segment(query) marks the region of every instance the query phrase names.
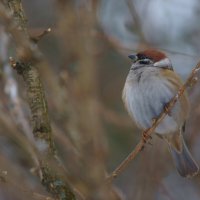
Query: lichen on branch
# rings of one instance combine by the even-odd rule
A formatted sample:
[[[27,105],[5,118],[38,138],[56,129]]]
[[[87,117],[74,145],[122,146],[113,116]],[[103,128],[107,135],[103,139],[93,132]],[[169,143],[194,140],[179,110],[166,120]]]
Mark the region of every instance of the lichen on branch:
[[[31,110],[32,117],[32,121],[33,133],[36,140],[40,140],[45,141],[48,147],[47,150],[48,150],[50,154],[54,155],[55,151],[55,146],[52,137],[52,132],[48,115],[47,105],[44,92],[40,78],[38,71],[38,69],[30,63],[16,62],[15,67],[16,70],[18,74],[22,75],[25,85],[27,89],[27,99],[29,106]]]

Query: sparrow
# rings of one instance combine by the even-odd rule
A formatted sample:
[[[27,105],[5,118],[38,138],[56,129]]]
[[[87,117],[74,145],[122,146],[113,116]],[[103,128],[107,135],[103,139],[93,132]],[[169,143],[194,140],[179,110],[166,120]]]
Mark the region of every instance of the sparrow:
[[[177,92],[183,84],[181,79],[174,71],[170,60],[163,52],[153,49],[150,49],[127,56],[131,59],[132,63],[130,70],[127,76],[122,94],[122,98],[126,109],[132,119],[138,127],[144,131],[152,126],[153,120],[157,118],[166,107],[166,106],[177,93]],[[198,174],[199,168],[188,149],[184,140],[183,135],[185,131],[186,119],[187,121],[189,110],[189,103],[187,93],[185,92],[176,103],[172,109],[155,129],[155,133],[161,138],[165,140],[168,145],[175,165],[180,175],[184,177],[191,177]]]

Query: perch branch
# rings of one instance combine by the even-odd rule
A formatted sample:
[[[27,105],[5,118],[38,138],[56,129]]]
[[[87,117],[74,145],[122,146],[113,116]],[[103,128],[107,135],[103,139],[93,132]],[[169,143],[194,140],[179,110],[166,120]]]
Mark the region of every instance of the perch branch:
[[[157,118],[153,120],[152,126],[146,130],[143,131],[142,135],[145,135],[145,140],[142,138],[135,148],[121,163],[111,174],[107,177],[106,182],[109,183],[120,174],[121,174],[131,161],[135,159],[135,158],[143,149],[153,133],[156,128],[161,122],[167,114],[171,111],[175,104],[184,93],[187,87],[189,87],[193,86],[197,79],[196,75],[197,73],[200,69],[200,61],[199,61],[195,68],[192,71],[189,77],[183,85],[178,91],[176,95],[170,100],[166,107]]]

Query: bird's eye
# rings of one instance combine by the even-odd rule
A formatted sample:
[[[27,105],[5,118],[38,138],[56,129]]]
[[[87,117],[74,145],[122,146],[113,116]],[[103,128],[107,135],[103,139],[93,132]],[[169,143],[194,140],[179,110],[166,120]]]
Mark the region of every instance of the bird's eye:
[[[139,64],[142,64],[147,65],[152,63],[153,62],[149,59],[145,58],[146,59],[139,60]]]

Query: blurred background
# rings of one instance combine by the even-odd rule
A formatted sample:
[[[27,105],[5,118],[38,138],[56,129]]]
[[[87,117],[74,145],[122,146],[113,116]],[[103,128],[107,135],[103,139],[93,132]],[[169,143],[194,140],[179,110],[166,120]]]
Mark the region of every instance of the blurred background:
[[[124,108],[121,98],[122,89],[131,63],[128,59],[129,54],[151,47],[161,50],[167,54],[171,60],[175,71],[185,80],[193,68],[200,59],[200,5],[198,0],[119,0],[76,0],[72,1],[60,0],[21,0],[28,20],[28,29],[31,36],[36,36],[49,27],[53,30],[39,42],[39,48],[42,53],[42,63],[39,68],[46,95],[52,128],[58,154],[66,169],[65,175],[78,195],[76,199],[96,199],[113,200],[117,199],[130,200],[200,200],[200,176],[190,179],[180,177],[175,168],[165,143],[154,135],[151,146],[147,144],[145,148],[114,182],[108,191],[105,187],[104,178],[117,167],[120,163],[134,148],[141,138],[141,131],[136,128]],[[1,176],[0,199],[4,200],[27,199],[46,199],[50,196],[41,185],[39,179],[35,174],[36,170],[31,156],[33,141],[29,108],[26,101],[26,90],[22,78],[8,65],[8,58],[15,55],[15,50],[10,41],[9,35],[4,32],[4,26],[0,27],[0,35],[1,82],[0,119],[0,164]],[[199,90],[200,82],[194,87],[188,89],[191,106],[190,116],[186,125],[186,142],[198,163],[200,164],[200,94]]]

